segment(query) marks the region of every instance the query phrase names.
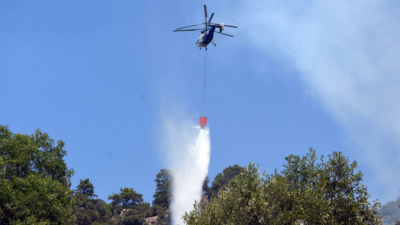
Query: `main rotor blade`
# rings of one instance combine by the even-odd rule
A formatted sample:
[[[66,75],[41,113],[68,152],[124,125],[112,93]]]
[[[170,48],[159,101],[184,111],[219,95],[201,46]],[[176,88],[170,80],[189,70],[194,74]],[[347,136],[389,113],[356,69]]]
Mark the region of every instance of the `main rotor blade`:
[[[225,28],[226,27],[238,28],[238,26],[228,25],[224,24]],[[221,25],[216,23],[211,23],[209,24],[216,25]]]
[[[186,29],[182,30],[173,30],[173,32],[187,31],[193,31],[200,30],[204,30],[202,29]]]
[[[228,36],[233,37],[235,36],[229,34],[218,32],[214,32],[216,33]]]
[[[201,23],[201,24],[190,25],[188,26],[177,28],[177,30],[190,27],[202,25],[205,23]]]
[[[213,12],[208,22],[208,24],[210,24],[212,19],[214,15],[214,14]]]
[[[204,6],[205,20],[206,27],[208,28],[207,14],[207,7],[205,4]]]
[[[226,25],[226,24],[223,26],[227,27],[238,28],[238,26]]]

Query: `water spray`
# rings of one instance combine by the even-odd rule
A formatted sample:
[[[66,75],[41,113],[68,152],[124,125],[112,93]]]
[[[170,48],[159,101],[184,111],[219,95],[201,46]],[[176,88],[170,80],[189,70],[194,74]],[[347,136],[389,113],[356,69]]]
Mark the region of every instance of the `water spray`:
[[[172,178],[173,176],[172,186],[173,198],[170,207],[172,214],[172,224],[184,224],[182,218],[185,213],[193,210],[193,204],[200,201],[202,197],[202,189],[203,183],[208,173],[208,169],[210,157],[210,138],[208,129],[196,129],[198,135],[191,140],[189,139],[185,141],[192,141],[187,143],[183,142],[181,143],[186,147],[186,151],[175,156],[180,158],[180,164],[175,166],[172,170]]]

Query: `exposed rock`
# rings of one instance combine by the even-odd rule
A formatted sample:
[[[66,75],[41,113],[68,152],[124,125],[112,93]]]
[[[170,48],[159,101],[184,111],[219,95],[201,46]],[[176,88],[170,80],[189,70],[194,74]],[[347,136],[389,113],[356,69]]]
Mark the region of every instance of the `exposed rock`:
[[[169,213],[169,209],[167,209],[164,214],[151,217],[145,218],[145,225],[163,225],[170,224]]]
[[[155,216],[151,217],[145,218],[145,224],[148,225],[156,225],[158,221],[158,216]]]
[[[123,218],[125,214],[126,214],[129,209],[122,209],[120,213],[120,217]]]

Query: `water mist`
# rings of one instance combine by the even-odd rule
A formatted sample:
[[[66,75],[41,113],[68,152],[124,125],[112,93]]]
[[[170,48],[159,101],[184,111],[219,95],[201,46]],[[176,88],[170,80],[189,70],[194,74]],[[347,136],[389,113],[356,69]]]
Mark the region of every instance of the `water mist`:
[[[180,122],[181,123],[171,122],[167,122],[171,120],[164,120],[165,129],[164,131],[165,139],[163,148],[168,150],[166,159],[168,160],[168,165],[171,170],[173,179],[172,186],[172,201],[170,207],[172,215],[172,224],[174,225],[178,224],[183,225],[184,223],[181,217],[187,212],[193,210],[193,204],[200,201],[202,197],[202,185],[207,175],[210,157],[210,141],[209,130],[194,126],[190,123]]]

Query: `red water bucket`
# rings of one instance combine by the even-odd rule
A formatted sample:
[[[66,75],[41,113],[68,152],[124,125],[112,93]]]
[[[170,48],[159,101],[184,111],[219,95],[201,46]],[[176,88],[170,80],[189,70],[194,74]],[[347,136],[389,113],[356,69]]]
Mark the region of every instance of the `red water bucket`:
[[[203,128],[206,126],[207,122],[207,117],[200,117],[199,122],[199,123],[202,129]]]

